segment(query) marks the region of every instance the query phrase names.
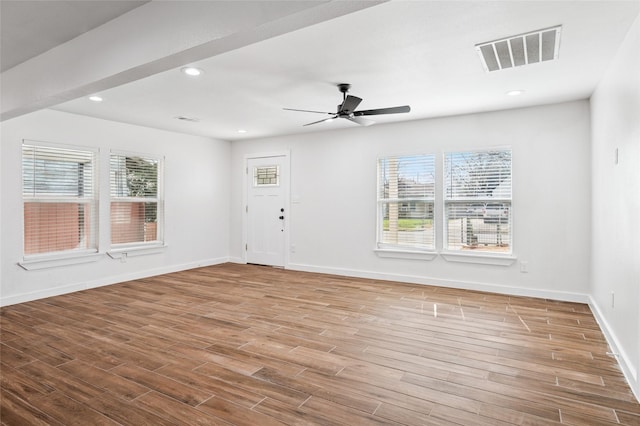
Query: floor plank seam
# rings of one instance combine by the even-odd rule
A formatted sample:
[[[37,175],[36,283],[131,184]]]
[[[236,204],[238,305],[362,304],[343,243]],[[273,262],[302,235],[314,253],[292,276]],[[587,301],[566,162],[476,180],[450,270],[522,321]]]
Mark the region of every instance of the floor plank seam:
[[[456,423],[492,425],[559,422],[568,423],[634,424],[640,420],[640,408],[622,374],[587,306],[581,304],[417,285],[225,264],[123,283],[2,308],[0,312],[0,349],[2,376],[0,414],[10,416],[54,415],[65,423],[77,423],[81,413],[122,423],[127,413],[136,418],[159,419],[159,425],[178,421],[168,410],[184,413],[183,421],[189,418],[242,424],[279,421],[289,425],[306,419],[316,423],[347,424],[383,423],[388,424]],[[158,408],[156,418],[149,407]]]

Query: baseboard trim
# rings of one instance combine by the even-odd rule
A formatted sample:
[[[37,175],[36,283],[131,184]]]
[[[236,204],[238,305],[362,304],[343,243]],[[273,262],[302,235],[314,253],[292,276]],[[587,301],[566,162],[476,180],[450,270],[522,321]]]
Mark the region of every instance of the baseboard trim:
[[[119,275],[97,280],[78,283],[51,288],[0,298],[0,307],[61,295],[83,290],[144,278],[201,267],[215,265],[225,263],[230,261],[228,257],[222,257],[208,259],[176,265],[171,265],[159,268],[145,270],[127,274]]]
[[[589,298],[587,294],[527,288],[508,286],[478,282],[451,280],[422,276],[376,272],[363,270],[329,267],[323,267],[304,264],[290,263],[285,268],[300,271],[322,273],[355,277],[360,278],[403,282],[415,284],[430,285],[469,290],[482,291],[515,296],[522,296],[588,304]]]
[[[595,318],[601,329],[613,353],[616,354],[616,358],[627,381],[637,400],[640,401],[640,384],[638,380],[638,372],[628,355],[619,341],[616,334],[613,330],[596,301],[589,295],[589,305],[593,313]]]

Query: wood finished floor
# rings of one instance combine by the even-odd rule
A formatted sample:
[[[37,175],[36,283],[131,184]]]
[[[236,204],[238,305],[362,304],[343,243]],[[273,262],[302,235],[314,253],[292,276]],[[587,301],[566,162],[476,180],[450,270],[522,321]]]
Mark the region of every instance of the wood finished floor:
[[[394,424],[411,425],[606,425],[615,424],[640,425],[640,405],[633,397],[587,305],[433,287],[296,272],[247,265],[225,264],[128,282],[6,307],[1,310],[1,424],[6,425],[255,425],[298,424],[344,425]]]

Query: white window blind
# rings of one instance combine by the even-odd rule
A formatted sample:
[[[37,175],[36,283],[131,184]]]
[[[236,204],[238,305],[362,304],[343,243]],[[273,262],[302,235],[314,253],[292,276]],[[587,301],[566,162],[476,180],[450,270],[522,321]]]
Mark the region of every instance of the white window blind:
[[[24,254],[26,258],[32,255],[61,254],[68,252],[97,252],[97,193],[94,188],[96,152],[80,148],[52,145],[36,142],[24,141],[22,148],[22,169],[24,232]]]
[[[134,245],[154,243],[162,242],[162,229],[163,205],[161,193],[161,161],[157,158],[135,155],[112,153],[110,159],[110,202],[111,245],[115,247],[126,245]]]
[[[377,248],[435,249],[435,240],[433,224],[433,213],[435,193],[435,164],[433,155],[412,155],[414,156],[390,157],[378,159],[378,227]]]
[[[445,153],[445,181],[444,190],[446,249],[451,250],[471,250],[501,253],[511,253],[512,241],[512,219],[511,215],[512,185],[511,175],[512,171],[511,150],[502,150],[457,152]]]

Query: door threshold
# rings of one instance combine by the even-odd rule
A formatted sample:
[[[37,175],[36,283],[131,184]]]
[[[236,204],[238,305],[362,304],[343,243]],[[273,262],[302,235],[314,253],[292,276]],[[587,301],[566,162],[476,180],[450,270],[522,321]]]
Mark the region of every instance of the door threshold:
[[[254,263],[247,262],[247,265],[251,265],[256,266],[266,267],[280,269],[285,269],[284,266],[271,265]]]

